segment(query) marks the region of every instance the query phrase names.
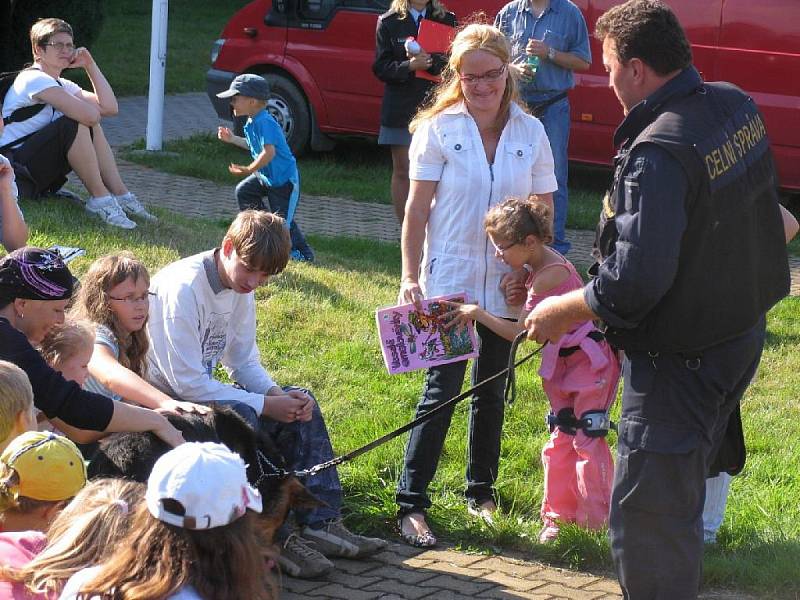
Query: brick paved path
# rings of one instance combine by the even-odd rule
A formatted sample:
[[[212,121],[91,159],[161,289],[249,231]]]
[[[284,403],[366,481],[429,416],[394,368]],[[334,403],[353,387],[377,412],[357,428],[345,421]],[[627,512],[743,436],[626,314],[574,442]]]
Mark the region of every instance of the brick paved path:
[[[566,599],[587,600],[621,598],[619,586],[608,574],[589,574],[554,568],[526,559],[523,555],[491,556],[464,553],[447,548],[423,551],[395,542],[385,551],[369,560],[359,561],[341,559],[336,561],[337,571],[318,582],[285,578],[282,582],[282,599],[319,598],[354,600],[380,599],[389,600],[426,598],[440,600],[463,598],[512,599]],[[223,218],[233,216],[237,210],[231,186],[220,186],[203,180],[166,174],[121,160],[122,177],[143,202],[189,216]],[[321,235],[363,237],[393,242],[399,240],[399,231],[391,207],[342,199],[302,195],[296,218],[306,232]],[[166,98],[165,138],[182,137],[196,132],[213,130],[219,122],[204,94],[182,94]],[[121,98],[120,117],[104,120],[104,128],[112,145],[126,144],[144,136],[146,125],[146,101],[142,98]],[[593,233],[585,231],[567,231],[573,247],[569,258],[578,263],[588,263]],[[700,597],[746,600],[751,597],[734,592],[710,591]],[[800,260],[793,260],[793,293],[800,296]],[[76,189],[83,191],[76,179]]]

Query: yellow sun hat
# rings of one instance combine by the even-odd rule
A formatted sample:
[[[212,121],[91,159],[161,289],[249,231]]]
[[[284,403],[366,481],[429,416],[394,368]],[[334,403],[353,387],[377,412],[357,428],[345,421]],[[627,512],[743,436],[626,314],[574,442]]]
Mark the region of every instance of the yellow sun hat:
[[[86,467],[81,454],[76,445],[67,438],[48,432],[31,431],[24,433],[13,440],[0,455],[0,460],[17,473],[20,481],[14,490],[16,495],[42,501],[59,501],[72,498],[84,487],[87,481]]]

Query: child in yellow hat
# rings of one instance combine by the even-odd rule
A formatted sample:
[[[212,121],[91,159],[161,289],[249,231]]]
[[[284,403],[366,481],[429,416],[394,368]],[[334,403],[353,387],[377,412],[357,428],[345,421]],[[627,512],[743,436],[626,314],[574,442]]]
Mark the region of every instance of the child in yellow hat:
[[[86,468],[79,450],[69,439],[47,432],[29,431],[15,438],[0,455],[0,530],[6,531],[46,530],[52,520],[75,494],[83,488],[87,481]]]

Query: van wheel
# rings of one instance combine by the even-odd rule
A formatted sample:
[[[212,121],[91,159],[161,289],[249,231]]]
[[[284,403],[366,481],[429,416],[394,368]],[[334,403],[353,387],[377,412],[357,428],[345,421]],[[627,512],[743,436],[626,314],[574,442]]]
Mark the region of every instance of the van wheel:
[[[271,94],[267,108],[270,113],[276,120],[282,129],[292,152],[295,156],[301,155],[308,147],[310,139],[310,112],[308,104],[303,94],[292,81],[282,75],[272,74],[265,74],[264,77],[270,85]]]

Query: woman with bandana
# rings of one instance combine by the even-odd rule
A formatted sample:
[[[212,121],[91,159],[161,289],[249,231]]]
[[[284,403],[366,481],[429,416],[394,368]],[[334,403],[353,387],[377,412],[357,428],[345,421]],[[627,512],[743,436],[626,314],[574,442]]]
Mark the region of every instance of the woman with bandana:
[[[73,428],[98,431],[151,431],[174,447],[184,441],[181,434],[158,412],[114,401],[104,396],[82,390],[77,383],[67,381],[56,371],[51,368],[35,348],[54,325],[63,323],[65,310],[73,291],[73,277],[58,253],[38,248],[23,247],[0,259],[0,359],[14,363],[28,374],[34,393],[34,405],[40,410],[63,431]]]

